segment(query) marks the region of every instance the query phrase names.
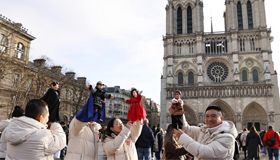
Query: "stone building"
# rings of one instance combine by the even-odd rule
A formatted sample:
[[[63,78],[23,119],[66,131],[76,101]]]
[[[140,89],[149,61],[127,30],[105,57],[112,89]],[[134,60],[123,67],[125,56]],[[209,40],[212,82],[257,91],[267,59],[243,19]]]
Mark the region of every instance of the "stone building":
[[[0,15],[0,120],[9,118],[12,111],[16,105],[22,106],[24,108],[26,104],[30,99],[41,98],[46,92],[50,86],[49,86],[52,81],[58,81],[60,84],[60,97],[61,101],[60,106],[60,119],[68,123],[81,108],[85,104],[90,91],[85,87],[86,83],[86,77],[79,77],[75,80],[75,72],[70,72],[62,73],[62,66],[48,66],[45,59],[37,59],[32,62],[29,61],[29,54],[31,41],[35,39],[35,37],[29,34],[26,29],[20,23],[16,23],[4,16]]]
[[[164,43],[164,61],[163,74],[161,80],[161,112],[160,123],[165,129],[167,124],[172,122],[168,110],[171,105],[171,100],[176,90],[181,90],[186,117],[189,123],[193,125],[200,123],[204,123],[204,112],[207,106],[212,105],[217,105],[221,108],[226,120],[230,120],[235,123],[239,131],[245,127],[249,128],[254,125],[258,130],[267,129],[268,125],[274,126],[276,130],[280,130],[280,123],[277,123],[280,117],[279,104],[279,92],[277,78],[277,74],[274,68],[274,63],[272,59],[272,54],[271,43],[273,39],[270,34],[271,30],[266,24],[265,8],[263,0],[225,0],[224,24],[225,28],[224,32],[213,32],[208,33],[204,32],[203,13],[203,0],[168,0],[166,7],[166,35],[163,39]]]
[[[120,86],[115,86],[113,87],[106,87],[105,89],[107,93],[109,93],[114,96],[114,99],[106,99],[106,122],[108,122],[108,120],[114,117],[120,118],[123,122],[127,122],[127,115],[130,105],[131,104],[127,104],[125,100],[130,99],[130,90],[121,89]],[[146,98],[146,97],[142,95],[142,104],[145,109],[147,113],[147,119],[149,119],[150,123],[151,126],[155,125],[159,123],[159,111],[154,109],[154,105],[156,105],[150,98]]]

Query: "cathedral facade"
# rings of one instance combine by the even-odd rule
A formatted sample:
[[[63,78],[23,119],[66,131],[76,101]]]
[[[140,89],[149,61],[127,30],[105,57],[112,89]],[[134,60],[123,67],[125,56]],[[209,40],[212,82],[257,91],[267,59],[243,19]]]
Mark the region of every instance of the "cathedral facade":
[[[272,57],[271,43],[273,39],[270,34],[271,30],[267,28],[265,12],[264,0],[225,0],[224,24],[225,28],[225,32],[212,32],[208,33],[204,32],[203,0],[168,0],[166,7],[166,34],[163,38],[164,44],[164,58],[163,74],[161,78],[161,113],[160,122],[164,129],[171,121],[171,116],[167,110],[171,105],[171,100],[174,96],[176,90],[180,90],[182,93],[181,97],[184,102],[185,115],[188,122],[192,125],[197,125],[204,122],[204,117],[205,109],[210,105],[215,105],[220,107],[226,120],[233,121],[236,125],[238,131],[254,126],[259,130],[265,130],[271,124],[276,130],[280,130],[280,123],[276,122],[280,118],[279,93],[277,78],[277,74],[274,68]]]

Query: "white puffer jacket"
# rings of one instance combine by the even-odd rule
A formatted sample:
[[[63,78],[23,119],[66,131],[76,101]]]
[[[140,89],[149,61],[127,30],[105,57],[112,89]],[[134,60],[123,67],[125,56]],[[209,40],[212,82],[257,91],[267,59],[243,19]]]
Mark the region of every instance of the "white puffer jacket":
[[[18,118],[14,118],[7,127],[4,131],[2,136],[7,143],[7,149],[6,160],[53,160],[53,154],[59,151],[66,146],[66,137],[61,125],[57,123],[53,123],[50,128],[50,130],[45,128],[43,124],[34,119],[27,117],[22,117]]]
[[[141,124],[137,122],[137,125],[133,125],[131,129],[131,132],[128,128],[124,127],[120,133],[116,136],[110,137],[109,136],[105,138],[103,145],[103,148],[107,156],[107,160],[137,160],[138,158],[137,152],[136,150],[135,143],[140,135],[143,125],[139,125]]]
[[[98,158],[98,137],[99,129],[102,129],[101,128],[100,124],[96,123],[82,122],[75,118],[71,121],[69,131],[69,141],[66,155],[65,160],[97,160]]]
[[[3,138],[2,139],[3,135],[0,140],[0,158],[5,158],[6,156],[7,145],[4,139]],[[0,132],[3,132],[6,127],[8,126],[12,119],[6,119],[8,120],[4,120],[0,121]]]
[[[182,134],[179,139],[179,143],[189,152],[195,157],[195,160],[232,160],[233,158],[235,146],[235,137],[237,137],[237,131],[233,122],[227,121],[223,121],[222,124],[212,128],[208,128],[204,125],[200,127],[193,126],[189,126],[185,119],[183,115],[183,131],[187,134]]]

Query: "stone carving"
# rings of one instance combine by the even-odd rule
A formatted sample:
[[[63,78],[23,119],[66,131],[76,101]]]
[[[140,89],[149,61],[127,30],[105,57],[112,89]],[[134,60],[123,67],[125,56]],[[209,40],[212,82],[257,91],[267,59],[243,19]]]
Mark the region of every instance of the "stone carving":
[[[215,82],[220,82],[224,80],[228,77],[228,68],[224,63],[220,62],[214,62],[208,66],[207,70],[207,74],[209,78],[210,79]]]
[[[182,63],[181,68],[185,70],[186,70],[190,67],[189,66],[187,62],[183,62],[185,63]]]
[[[252,60],[247,60],[246,62],[246,66],[250,68],[253,67],[254,63]]]
[[[178,64],[178,60],[173,60],[174,65],[175,64]]]
[[[197,59],[192,59],[193,63],[196,64],[197,63]]]

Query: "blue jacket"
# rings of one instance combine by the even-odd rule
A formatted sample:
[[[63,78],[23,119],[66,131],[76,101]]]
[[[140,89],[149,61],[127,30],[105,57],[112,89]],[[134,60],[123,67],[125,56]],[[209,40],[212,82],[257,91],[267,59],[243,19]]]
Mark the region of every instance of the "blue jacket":
[[[136,148],[148,148],[153,146],[154,144],[154,136],[152,130],[147,126],[149,125],[143,125],[142,131],[141,134],[136,142]]]

